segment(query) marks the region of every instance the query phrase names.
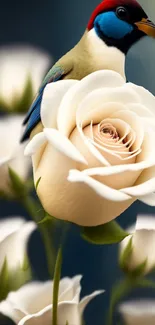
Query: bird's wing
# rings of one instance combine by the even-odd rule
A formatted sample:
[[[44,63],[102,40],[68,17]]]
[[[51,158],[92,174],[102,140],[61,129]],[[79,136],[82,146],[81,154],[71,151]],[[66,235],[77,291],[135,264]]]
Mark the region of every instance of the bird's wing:
[[[23,123],[23,125],[27,125],[23,135],[22,134],[21,142],[23,142],[28,139],[32,131],[35,127],[40,121],[41,120],[40,116],[40,112],[41,104],[43,93],[45,87],[48,83],[55,82],[61,79],[71,71],[72,69],[68,67],[68,69],[64,69],[60,66],[56,66],[56,64],[48,73],[45,78],[40,88],[39,92],[37,96],[33,102],[29,110]]]

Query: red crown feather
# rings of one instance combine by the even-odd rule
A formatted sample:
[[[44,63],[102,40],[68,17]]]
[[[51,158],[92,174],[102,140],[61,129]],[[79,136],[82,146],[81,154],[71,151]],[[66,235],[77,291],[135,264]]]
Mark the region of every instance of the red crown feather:
[[[97,15],[105,11],[110,10],[118,6],[125,5],[129,5],[141,7],[136,0],[104,0],[97,6],[92,15],[89,21],[88,26],[87,25],[88,30],[91,30],[93,28],[95,17],[96,19]]]

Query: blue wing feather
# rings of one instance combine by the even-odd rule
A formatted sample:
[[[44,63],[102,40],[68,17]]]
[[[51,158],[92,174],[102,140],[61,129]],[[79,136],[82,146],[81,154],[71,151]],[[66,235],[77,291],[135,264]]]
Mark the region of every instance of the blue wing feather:
[[[28,139],[32,131],[35,127],[40,121],[41,120],[40,115],[41,103],[44,89],[48,83],[55,82],[61,79],[64,74],[64,70],[60,67],[53,67],[49,72],[45,78],[41,87],[38,95],[34,102],[32,104],[23,123],[24,126],[27,122],[27,124],[26,128],[23,135],[22,134],[21,142],[23,142]]]

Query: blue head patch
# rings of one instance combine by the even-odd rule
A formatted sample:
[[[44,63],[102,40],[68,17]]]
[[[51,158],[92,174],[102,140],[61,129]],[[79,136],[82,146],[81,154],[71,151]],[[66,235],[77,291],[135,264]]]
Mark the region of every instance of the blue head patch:
[[[101,37],[101,34],[109,38],[119,40],[123,38],[132,32],[134,28],[133,27],[130,23],[126,22],[125,21],[118,18],[115,12],[111,11],[109,12],[107,12],[99,14],[96,18],[94,22],[94,27],[99,37]]]

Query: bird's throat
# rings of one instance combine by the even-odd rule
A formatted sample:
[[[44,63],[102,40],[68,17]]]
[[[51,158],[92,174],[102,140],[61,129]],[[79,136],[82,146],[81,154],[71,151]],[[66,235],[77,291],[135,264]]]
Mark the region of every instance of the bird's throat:
[[[85,40],[91,59],[93,62],[92,63],[96,70],[106,69],[115,71],[122,75],[124,79],[125,77],[125,54],[122,52],[117,48],[112,46],[108,46],[104,41],[99,38],[94,29],[90,30],[92,31],[86,31],[85,36]]]

